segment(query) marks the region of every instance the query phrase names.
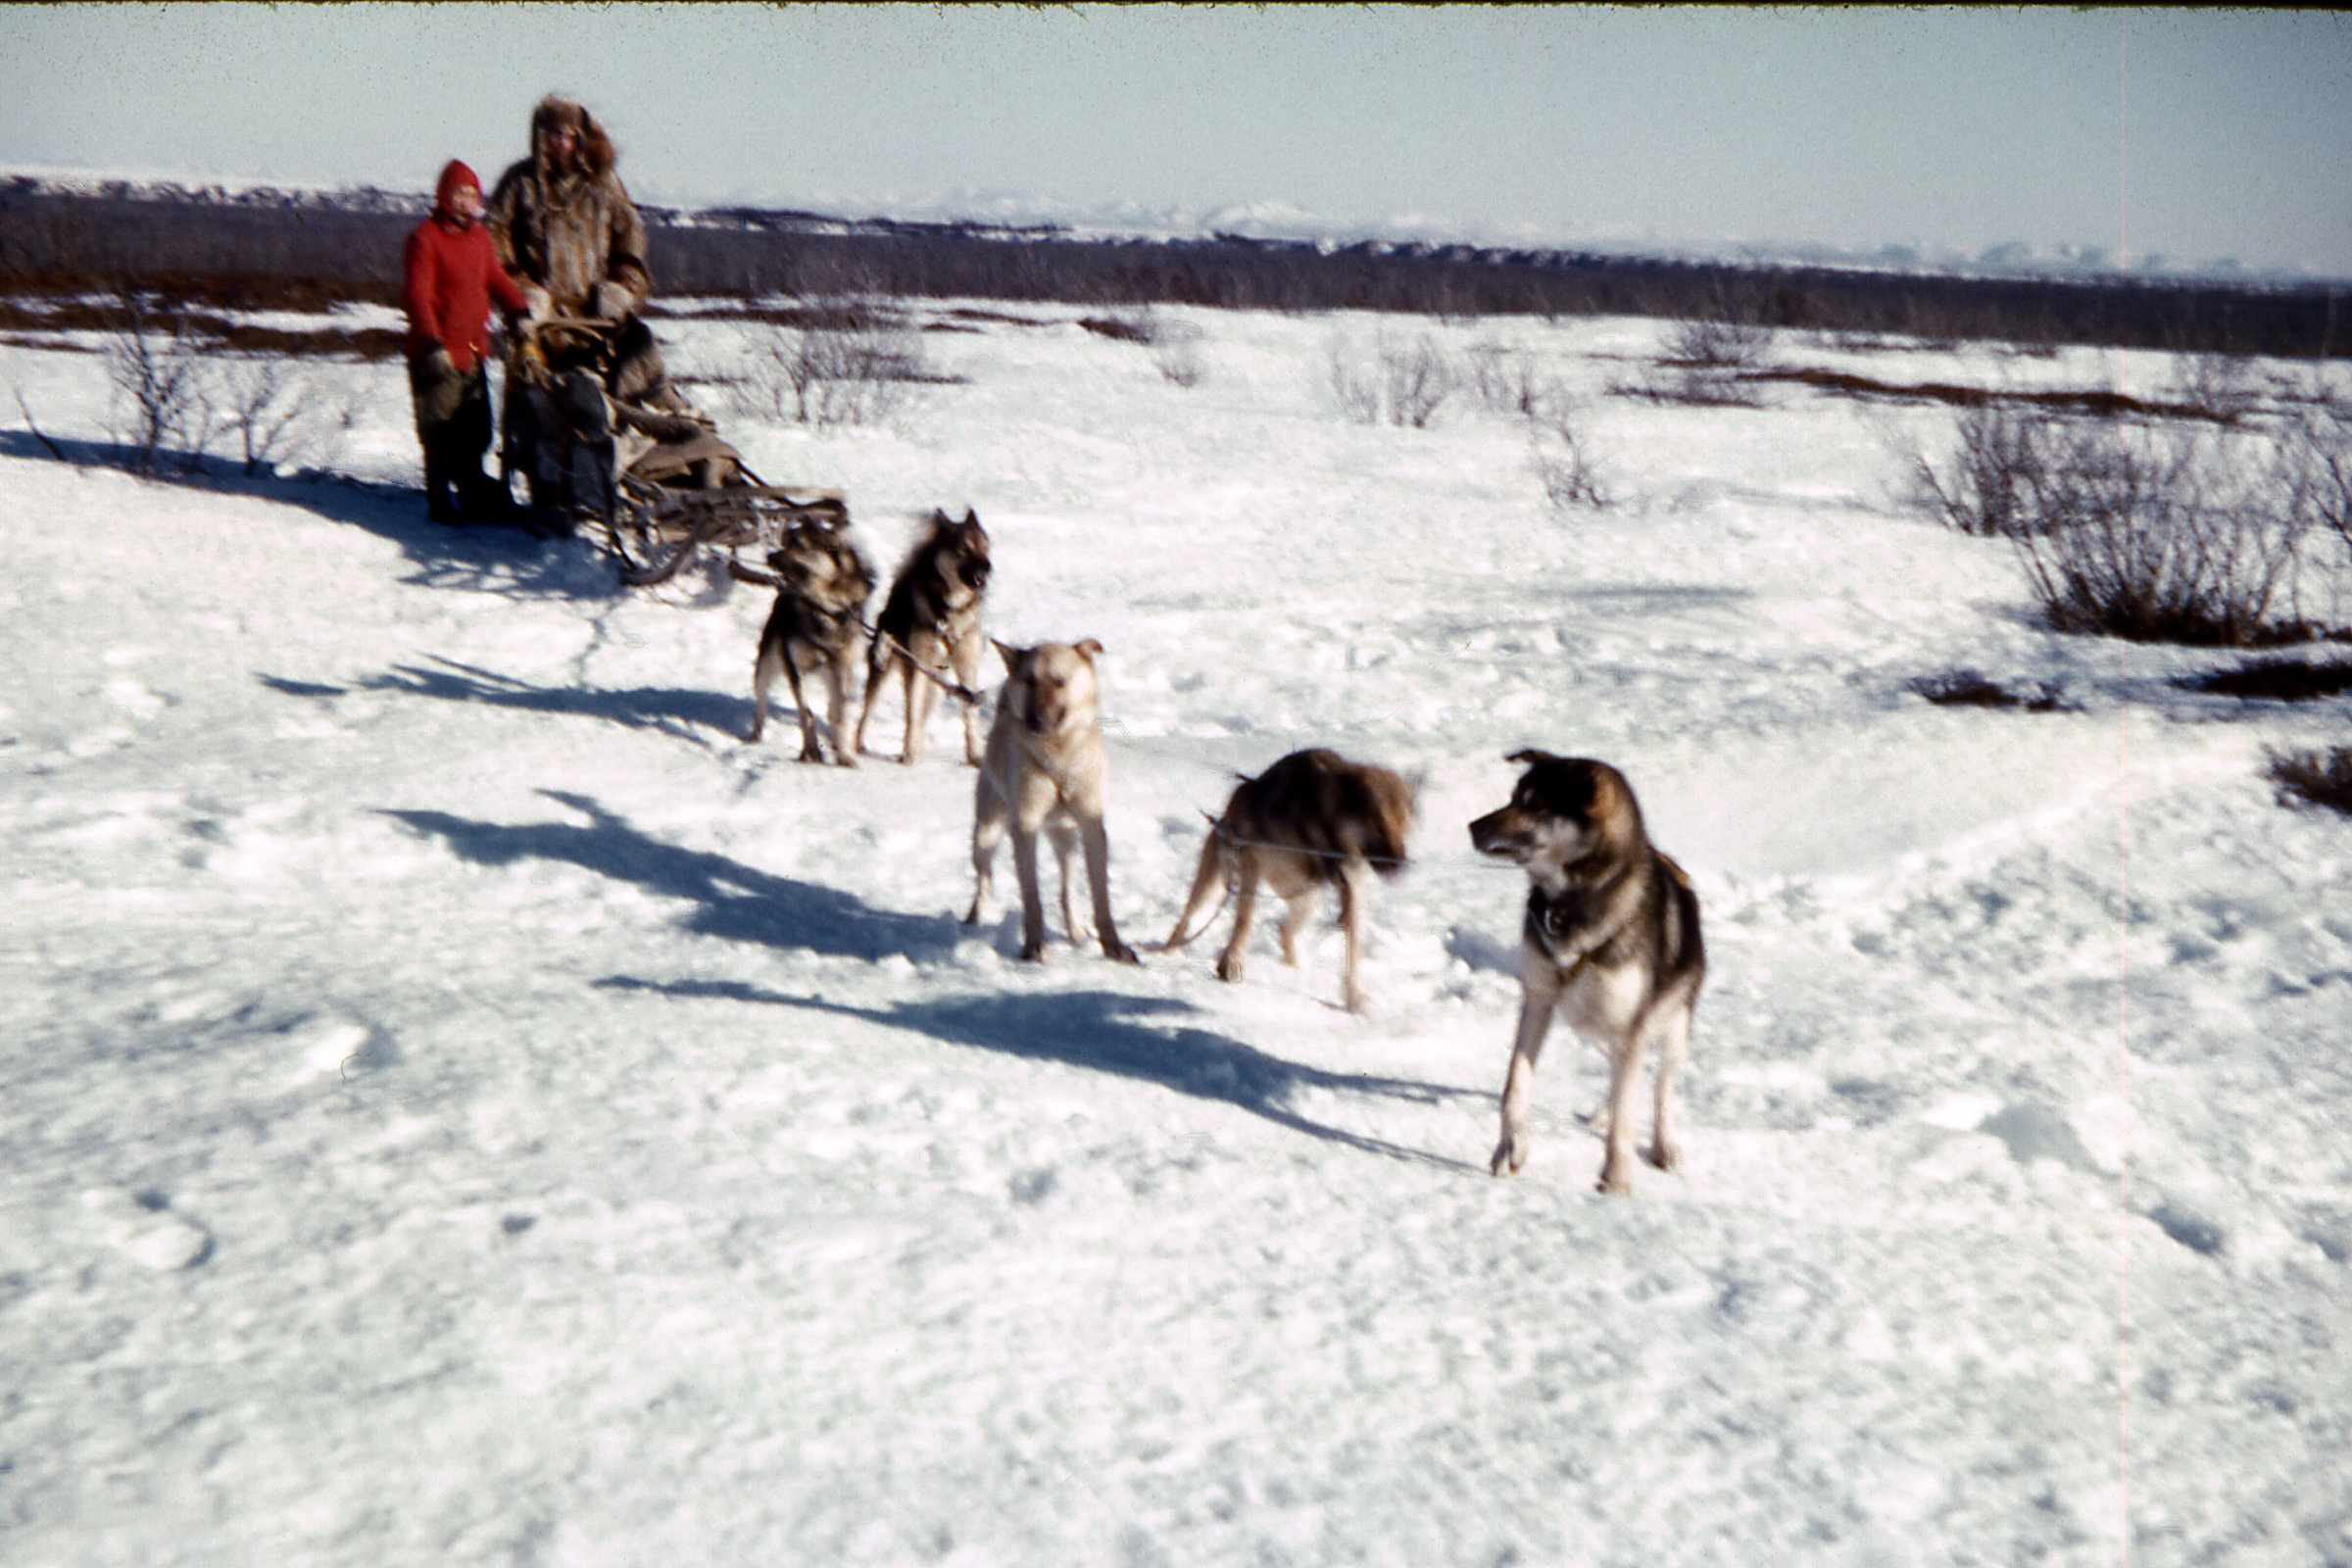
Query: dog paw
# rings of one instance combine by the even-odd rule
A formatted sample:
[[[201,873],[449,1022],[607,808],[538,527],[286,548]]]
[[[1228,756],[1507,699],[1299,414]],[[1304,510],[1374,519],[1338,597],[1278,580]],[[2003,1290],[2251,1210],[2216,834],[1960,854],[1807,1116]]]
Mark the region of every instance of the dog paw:
[[[1679,1147],[1663,1140],[1653,1142],[1644,1152],[1644,1158],[1656,1169],[1669,1172],[1680,1170],[1683,1162]]]
[[[1024,943],[1019,955],[1020,961],[1032,963],[1041,963],[1045,960],[1046,951],[1045,944],[1040,941],[1032,943]]]
[[[1507,1137],[1496,1148],[1492,1157],[1490,1166],[1492,1174],[1496,1177],[1517,1174],[1526,1160],[1526,1149]]]
[[[1216,977],[1221,981],[1238,982],[1243,978],[1243,965],[1240,960],[1220,957],[1215,968]]]
[[[1630,1173],[1613,1160],[1605,1163],[1595,1190],[1605,1195],[1630,1196],[1633,1190]]]
[[[1135,950],[1121,942],[1113,940],[1107,940],[1102,944],[1104,956],[1114,961],[1140,966],[1141,960]]]
[[[1344,993],[1344,1004],[1348,1011],[1352,1014],[1363,1014],[1368,1008],[1368,995],[1359,989],[1350,988]]]

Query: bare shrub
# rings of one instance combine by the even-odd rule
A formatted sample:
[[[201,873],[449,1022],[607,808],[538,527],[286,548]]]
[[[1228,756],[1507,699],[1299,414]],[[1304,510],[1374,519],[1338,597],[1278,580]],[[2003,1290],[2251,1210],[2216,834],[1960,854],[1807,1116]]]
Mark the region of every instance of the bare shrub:
[[[360,412],[350,400],[330,397],[312,379],[296,374],[287,361],[273,359],[229,361],[220,372],[218,429],[235,443],[243,473],[250,478],[273,472],[282,465],[310,460],[322,466],[334,462]]]
[[[1962,409],[1955,417],[1955,446],[1943,470],[1916,448],[1904,453],[1913,482],[1913,504],[1961,533],[2012,538],[2043,527],[2072,509],[2061,490],[2070,472],[2066,455],[2075,436],[2063,423],[2044,415],[2012,408],[1987,406]]]
[[[1702,317],[1680,319],[1668,326],[1660,345],[1667,362],[1695,368],[1726,370],[1754,368],[1763,363],[1772,344],[1772,329],[1751,320]]]
[[[2352,557],[2352,407],[2327,399],[2293,415],[2278,430],[2275,467],[2289,490],[2291,508],[2297,516]]]
[[[150,293],[126,287],[116,291],[103,352],[115,398],[112,433],[129,452],[129,466],[143,477],[155,474],[169,454],[176,450],[187,467],[197,467],[212,432],[213,413],[208,387],[209,369],[181,314]]]
[[[1452,389],[1454,375],[1443,353],[1434,340],[1424,335],[1405,345],[1382,344],[1380,352],[1389,419],[1393,425],[1426,428]]]
[[[1458,377],[1441,347],[1426,334],[1401,344],[1382,333],[1376,334],[1369,360],[1359,357],[1354,348],[1336,338],[1329,344],[1327,362],[1329,384],[1346,415],[1355,422],[1368,424],[1386,422],[1396,427],[1426,428],[1454,388]]]
[[[1489,338],[1474,343],[1463,353],[1459,380],[1473,402],[1486,412],[1533,419],[1546,418],[1555,409],[1565,414],[1566,393],[1558,377],[1545,371],[1537,357]]]
[[[1202,333],[1195,323],[1177,321],[1164,323],[1160,335],[1150,347],[1152,364],[1164,379],[1180,387],[1189,389],[1198,385],[1205,376],[1205,365],[1201,352]]]
[[[1602,511],[1614,501],[1595,465],[1592,448],[1576,419],[1571,402],[1556,387],[1538,412],[1530,415],[1528,424],[1534,451],[1534,466],[1548,504],[1557,512],[1582,507]]]
[[[1666,363],[1696,368],[1719,371],[1754,369],[1769,357],[1775,333],[1767,321],[1757,286],[1753,282],[1727,281],[1719,277],[1707,290],[1700,307],[1667,325],[1659,343]]]
[[[2352,747],[2339,746],[2328,750],[2285,751],[2266,750],[2264,775],[2274,783],[2279,804],[2290,805],[2300,802],[2352,815]]]
[[[1349,346],[1335,336],[1327,345],[1327,371],[1328,383],[1344,414],[1354,423],[1375,424],[1381,420],[1382,407],[1379,384]]]
[[[2235,422],[2258,409],[2262,401],[2260,384],[2248,361],[2241,355],[2182,352],[2175,355],[2163,395],[2169,400],[2219,422]]]
[[[1608,387],[1612,393],[1655,403],[1687,406],[1756,408],[1765,403],[1761,386],[1738,370],[1691,365],[1663,365],[1645,368],[1636,378],[1613,378]]]
[[[1959,415],[1955,455],[1942,472],[1925,459],[1913,458],[1919,505],[1956,529],[2011,539],[2045,616],[2058,630],[2201,645],[2245,646],[2300,639],[2324,630],[2304,613],[2306,591],[2339,593],[2351,562],[2329,502],[2352,472],[2352,450],[2330,421],[2301,421],[2233,437],[2203,429],[2072,421],[2018,410],[1971,409]]]
[[[820,427],[885,422],[909,407],[918,387],[950,380],[929,366],[920,333],[877,308],[853,302],[834,302],[823,309],[810,309],[799,324],[772,323],[753,343],[747,368],[727,383],[747,414],[780,422],[789,420]]]

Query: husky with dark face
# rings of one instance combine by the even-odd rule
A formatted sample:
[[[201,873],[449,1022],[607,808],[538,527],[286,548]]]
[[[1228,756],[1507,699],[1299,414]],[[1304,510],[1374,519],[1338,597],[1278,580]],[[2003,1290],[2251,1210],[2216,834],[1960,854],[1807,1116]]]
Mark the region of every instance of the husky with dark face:
[[[777,598],[760,640],[753,681],[753,717],[746,739],[757,743],[764,731],[768,691],[780,670],[789,683],[803,738],[802,761],[824,761],[811,706],[803,692],[803,674],[813,671],[822,675],[827,695],[827,734],[835,762],[855,767],[856,752],[843,745],[849,686],[863,635],[863,611],[876,582],[872,568],[845,534],[820,519],[794,522],[780,547],[766,558],[778,580]]]
[[[1106,756],[1098,716],[1098,686],[1094,664],[1102,644],[1089,639],[1073,645],[1047,643],[1026,650],[996,644],[1007,671],[976,787],[972,849],[977,886],[965,924],[977,924],[993,879],[994,849],[1009,828],[1023,912],[1022,960],[1042,961],[1046,938],[1036,841],[1041,829],[1052,838],[1061,876],[1061,915],[1072,942],[1080,940],[1072,906],[1071,852],[1083,843],[1097,936],[1106,956],[1126,963],[1139,961],[1117,934],[1109,903],[1105,828]]]
[[[952,522],[943,511],[933,511],[926,531],[892,582],[868,654],[867,680],[852,751],[862,752],[867,724],[886,678],[897,673],[905,691],[906,729],[900,760],[910,765],[917,760],[932,699],[932,677],[944,680],[952,669],[956,681],[968,691],[979,681],[982,649],[981,607],[991,568],[989,535],[969,509],[962,522]],[[966,702],[962,717],[966,761],[977,766],[982,757],[976,709]]]
[[[1370,871],[1394,878],[1406,862],[1405,843],[1414,812],[1414,786],[1388,769],[1348,760],[1327,750],[1313,749],[1292,754],[1237,787],[1203,846],[1187,906],[1162,951],[1180,951],[1197,933],[1187,931],[1221,888],[1231,885],[1235,898],[1234,929],[1215,969],[1220,980],[1240,980],[1260,875],[1287,906],[1279,930],[1284,962],[1297,965],[1296,940],[1327,884],[1338,889],[1340,921],[1346,936],[1344,993],[1348,1009],[1361,1012],[1365,998],[1358,978],[1363,896]]]
[[[1502,1100],[1500,1140],[1491,1161],[1494,1175],[1518,1172],[1528,1154],[1527,1102],[1534,1069],[1554,1011],[1602,1048],[1611,1065],[1602,1192],[1631,1193],[1635,1107],[1643,1049],[1654,1039],[1658,1050],[1649,1163],[1670,1171],[1681,1161],[1673,1134],[1673,1080],[1687,1054],[1693,1009],[1705,970],[1697,900],[1681,868],[1648,842],[1636,799],[1622,774],[1607,763],[1525,749],[1508,759],[1527,765],[1507,805],[1468,825],[1474,848],[1522,865],[1531,879],[1522,946],[1523,1000]]]

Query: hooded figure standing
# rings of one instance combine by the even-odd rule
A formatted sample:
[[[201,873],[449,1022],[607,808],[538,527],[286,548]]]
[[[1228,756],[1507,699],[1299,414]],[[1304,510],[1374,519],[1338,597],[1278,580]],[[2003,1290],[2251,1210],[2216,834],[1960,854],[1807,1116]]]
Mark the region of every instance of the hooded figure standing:
[[[490,236],[480,223],[482,205],[478,178],[465,163],[452,160],[439,176],[434,212],[410,234],[404,246],[403,303],[410,322],[406,348],[430,517],[441,524],[506,520],[513,502],[482,470],[482,459],[491,441],[492,421],[485,368],[488,314],[493,301],[512,315],[527,308],[523,293],[500,267]]]
[[[581,105],[552,94],[537,105],[531,120],[532,155],[506,170],[490,198],[483,220],[500,261],[520,279],[534,318],[593,318],[612,323],[606,362],[598,367],[603,390],[620,401],[663,409],[684,407],[668,383],[659,347],[637,312],[650,290],[645,224],[614,170],[616,152],[603,128]],[[583,416],[607,416],[580,405],[602,401],[575,388],[564,394],[562,411],[552,403],[549,388],[524,381],[510,364],[506,453],[509,468],[520,468],[530,481],[533,504],[544,514],[564,498],[568,460],[555,432],[575,428]]]

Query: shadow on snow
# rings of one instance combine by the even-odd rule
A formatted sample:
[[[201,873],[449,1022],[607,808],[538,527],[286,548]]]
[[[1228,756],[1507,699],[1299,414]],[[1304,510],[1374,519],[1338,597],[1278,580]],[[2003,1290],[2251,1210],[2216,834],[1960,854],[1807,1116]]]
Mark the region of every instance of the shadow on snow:
[[[1120,1076],[1234,1106],[1291,1130],[1370,1153],[1484,1176],[1486,1168],[1330,1125],[1305,1115],[1294,1103],[1303,1091],[1432,1105],[1459,1098],[1492,1104],[1492,1096],[1422,1081],[1335,1072],[1295,1063],[1203,1029],[1169,1020],[1199,1011],[1188,1002],[1097,990],[1020,995],[971,995],[868,1008],[773,992],[743,982],[686,980],[662,983],[617,975],[599,982],[606,989],[651,991],[677,997],[750,1002],[818,1011],[922,1034],[946,1043]]]
[[[721,939],[873,961],[894,955],[933,959],[954,952],[960,930],[952,915],[921,916],[874,908],[848,893],[749,867],[722,855],[671,845],[645,834],[585,797],[555,791],[540,792],[590,818],[588,825],[561,822],[507,824],[478,821],[432,810],[388,810],[383,813],[423,834],[439,837],[462,858],[494,867],[530,859],[566,862],[661,896],[689,901],[699,906],[682,923],[685,930]]]
[[[530,599],[607,600],[620,592],[615,575],[583,540],[540,541],[518,526],[448,527],[425,517],[422,488],[359,480],[312,469],[293,475],[245,475],[234,467],[188,470],[175,459],[162,461],[149,482],[297,507],[324,519],[360,528],[398,546],[416,569],[407,580],[415,585]],[[126,471],[134,469],[141,454],[128,444],[0,429],[0,457],[51,462]]]
[[[646,687],[619,690],[539,685],[480,667],[438,657],[430,661],[440,668],[397,664],[387,673],[364,677],[354,684],[366,690],[496,706],[522,710],[595,717],[635,729],[651,730],[702,742],[701,727],[718,731],[737,740],[749,726],[750,700],[700,689]],[[262,683],[289,695],[318,697],[340,695],[342,690],[262,674]],[[791,707],[771,702],[771,715],[793,716]]]

